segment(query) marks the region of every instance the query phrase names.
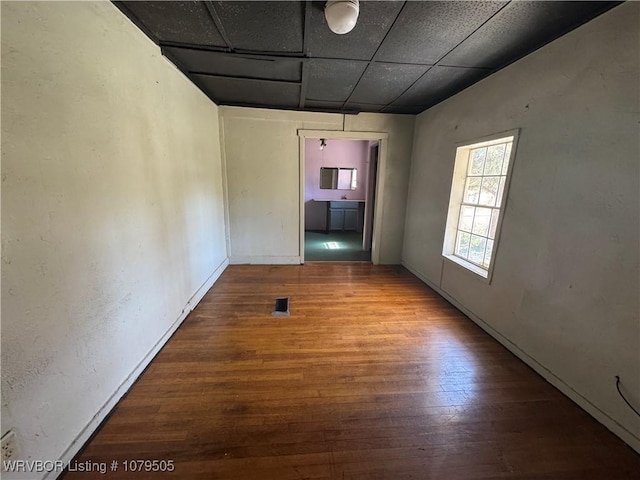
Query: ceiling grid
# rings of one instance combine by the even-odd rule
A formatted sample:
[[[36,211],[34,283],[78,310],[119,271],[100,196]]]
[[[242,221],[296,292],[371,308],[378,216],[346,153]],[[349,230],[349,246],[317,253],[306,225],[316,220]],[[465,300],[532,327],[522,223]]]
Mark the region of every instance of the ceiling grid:
[[[582,1],[360,1],[360,13],[355,28],[348,34],[338,36],[329,30],[324,17],[324,1],[206,1],[117,1],[113,3],[161,49],[162,53],[217,104],[342,113],[375,112],[417,114],[437,104],[622,2]]]

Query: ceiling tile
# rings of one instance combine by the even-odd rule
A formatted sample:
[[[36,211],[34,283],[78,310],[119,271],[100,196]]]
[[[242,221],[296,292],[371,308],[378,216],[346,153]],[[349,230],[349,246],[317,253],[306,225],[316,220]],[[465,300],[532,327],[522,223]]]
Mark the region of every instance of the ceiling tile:
[[[368,67],[350,99],[350,102],[357,103],[385,105],[392,102],[416,81],[429,67],[425,66],[377,63],[373,63]]]
[[[162,50],[164,55],[175,63],[185,68],[190,72],[203,73],[225,76],[234,76],[239,77],[272,80],[301,81],[302,62],[298,60],[274,60],[239,57],[217,52],[173,47],[163,47]]]
[[[344,102],[337,102],[314,100],[305,100],[305,108],[310,108],[322,110],[331,110],[333,111],[340,110]]]
[[[506,2],[476,1],[455,2],[447,1],[429,1],[425,2],[408,2],[385,40],[376,56],[376,60],[405,63],[412,63],[433,64],[455,47],[501,8]]]
[[[407,114],[414,115],[418,114],[422,112],[428,108],[427,106],[419,106],[415,105],[407,106],[394,105],[390,105],[385,107],[382,111],[382,113],[397,114]]]
[[[437,66],[432,68],[399,98],[393,104],[393,106],[407,106],[414,105],[431,106],[453,95],[491,73],[491,70],[455,67],[445,67]]]
[[[246,105],[297,108],[299,104],[300,85],[295,83],[277,82],[249,79],[221,77],[195,74],[189,76],[212,98],[220,105]]]
[[[302,53],[303,47],[303,35],[304,11],[303,2],[287,1],[215,1],[213,5],[221,20],[225,31],[234,49],[268,52]]]
[[[354,103],[350,102],[344,106],[344,110],[349,110],[363,112],[375,112],[373,113],[381,112],[385,105],[379,104],[371,104],[352,102]]]
[[[225,47],[226,45],[222,37],[218,31],[206,7],[202,2],[192,1],[169,2],[165,1],[127,1],[118,3],[131,12],[145,27],[152,34],[160,41],[185,43]]]
[[[338,35],[331,32],[324,18],[324,2],[313,2],[308,37],[308,55],[313,57],[342,58],[365,60],[370,60],[376,51],[379,44],[384,38],[401,8],[403,2],[372,1],[368,2],[360,2],[360,11],[357,24],[351,32],[343,35]]]
[[[310,61],[310,73],[306,96],[310,99],[332,101],[346,101],[369,63],[362,61],[324,60],[315,59]]]
[[[444,65],[485,67],[490,68],[500,68],[527,54],[576,26],[594,17],[618,2],[542,1],[517,1],[511,3],[443,59],[440,63]]]

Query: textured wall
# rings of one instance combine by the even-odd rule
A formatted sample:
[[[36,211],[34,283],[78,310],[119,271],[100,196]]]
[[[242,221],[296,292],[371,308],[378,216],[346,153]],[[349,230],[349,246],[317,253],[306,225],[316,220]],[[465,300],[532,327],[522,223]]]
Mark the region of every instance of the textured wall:
[[[82,443],[82,430],[96,426],[122,390],[118,391],[175,323],[191,308],[189,301],[226,261],[223,197],[217,108],[160,55],[159,50],[109,2],[9,2],[2,4],[2,432],[15,429],[25,459],[51,460],[60,458],[76,438]]]
[[[640,400],[639,233],[639,43],[638,28],[640,4],[629,1],[417,117],[403,255],[403,263],[446,294],[579,403],[636,448],[640,447],[640,421],[617,395],[614,376],[621,375],[628,395],[637,405]],[[456,144],[516,128],[521,129],[492,283],[488,285],[472,274],[441,257]]]

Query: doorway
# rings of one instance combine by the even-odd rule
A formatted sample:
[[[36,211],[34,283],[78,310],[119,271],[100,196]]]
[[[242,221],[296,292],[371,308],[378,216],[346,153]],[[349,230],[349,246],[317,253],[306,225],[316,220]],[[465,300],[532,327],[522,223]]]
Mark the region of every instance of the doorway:
[[[301,263],[308,261],[352,261],[378,263],[379,257],[376,240],[376,227],[380,220],[376,206],[380,201],[378,194],[381,165],[381,154],[387,134],[352,132],[318,131],[302,131],[298,132],[300,137],[300,188],[301,206],[300,251]]]

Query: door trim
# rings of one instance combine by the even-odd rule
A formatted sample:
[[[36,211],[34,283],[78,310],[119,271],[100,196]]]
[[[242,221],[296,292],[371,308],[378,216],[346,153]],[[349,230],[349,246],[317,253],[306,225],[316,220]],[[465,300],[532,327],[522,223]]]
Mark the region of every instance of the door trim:
[[[373,217],[375,201],[377,173],[380,149],[379,142],[370,143],[368,154],[369,158],[369,166],[367,174],[367,185],[365,201],[362,247],[364,251],[371,251],[372,237],[373,226],[374,226]],[[373,154],[375,151],[375,157]]]

